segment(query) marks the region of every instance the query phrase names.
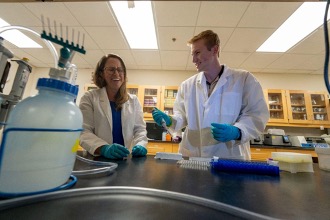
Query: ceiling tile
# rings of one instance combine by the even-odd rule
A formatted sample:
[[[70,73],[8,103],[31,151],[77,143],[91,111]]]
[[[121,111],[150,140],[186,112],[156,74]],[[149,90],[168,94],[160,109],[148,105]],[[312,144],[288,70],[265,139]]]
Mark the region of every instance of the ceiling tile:
[[[240,21],[237,27],[260,28],[273,28],[277,29],[302,3],[300,2],[251,2],[244,15]],[[280,12],[280,17],[279,15]]]
[[[161,50],[182,50],[186,51],[190,49],[187,46],[187,41],[192,37],[194,32],[194,28],[192,27],[160,27],[158,28],[159,48]]]
[[[223,51],[228,52],[255,52],[260,46],[268,37],[272,32],[273,30],[269,29],[247,28],[236,28],[232,35],[228,41],[223,48]]]
[[[64,4],[65,3],[53,2],[44,2],[42,3],[24,3],[24,5],[27,9],[33,13],[36,18],[40,19],[40,24],[37,26],[42,26],[41,19],[42,14],[44,17],[45,26],[49,26],[48,25],[47,17],[48,19],[49,17],[50,25],[53,26],[55,20],[58,26],[61,22],[63,26],[79,26],[79,22],[76,19],[70,12]]]
[[[303,69],[312,70],[314,71],[320,68],[324,65],[324,55],[309,55],[310,57],[304,62],[299,65],[299,69]]]
[[[41,26],[41,24],[40,17],[37,17],[22,4],[20,3],[2,3],[0,7],[0,17],[10,24],[12,25],[25,26]]]
[[[126,66],[131,66],[136,65],[136,63],[131,51],[129,50],[102,50],[106,53],[104,54],[110,54],[110,53],[119,55],[123,60],[124,61]]]
[[[250,54],[251,53],[235,53],[227,52],[224,52],[220,53],[220,62],[221,64],[225,64],[230,67],[235,68],[239,68],[242,63],[245,61]]]
[[[236,27],[240,20],[250,3],[248,2],[228,2],[220,1],[222,2],[214,1],[202,1],[197,23],[197,26],[203,26],[226,27]]]
[[[68,3],[64,3],[68,10],[69,10],[79,23],[80,25],[85,26],[104,26],[102,27],[111,26],[117,26],[116,21],[110,10],[110,5],[106,2],[70,2]]]
[[[136,62],[137,62],[141,69],[141,66],[160,66],[161,68],[161,64],[159,51],[149,50],[150,51],[144,50],[132,50],[132,53]]]
[[[95,42],[101,50],[102,49],[129,49],[129,47],[126,42],[118,27],[85,27],[85,29],[91,38],[93,38]]]
[[[80,68],[94,68],[96,64],[103,55],[110,53],[118,53],[124,60],[128,69],[179,70],[184,70],[196,72],[190,53],[190,49],[186,43],[190,38],[204,30],[210,29],[215,31],[220,36],[221,48],[220,61],[232,67],[237,67],[260,73],[299,74],[322,74],[324,58],[324,35],[322,27],[318,28],[314,33],[304,39],[287,52],[278,54],[256,53],[255,51],[302,2],[288,1],[272,2],[260,1],[252,2],[244,1],[240,2],[236,1],[152,1],[159,47],[159,50],[131,50],[121,30],[118,26],[108,2],[45,2],[15,3],[0,3],[0,16],[12,24],[23,26],[33,30],[40,34],[42,31],[41,14],[50,18],[52,32],[55,32],[54,19],[57,24],[57,35],[60,35],[59,23],[63,25],[63,35],[70,41],[76,41],[80,32],[80,43],[84,32],[85,36],[84,46],[87,51],[86,55],[76,54],[72,61]],[[31,37],[44,48],[40,49],[20,49],[5,41],[4,46],[12,50],[16,58],[29,57],[31,65],[38,67],[54,67],[54,59],[43,41],[28,31],[22,32]],[[54,44],[58,53],[61,46]],[[75,33],[75,39],[72,39],[72,32],[73,28]],[[69,30],[68,37],[66,37],[66,25]],[[141,33],[138,38],[143,37],[145,33]],[[173,43],[172,38],[177,38]]]
[[[194,27],[196,24],[197,19],[200,5],[201,3],[198,1],[172,1],[169,5],[169,2],[165,1],[153,1],[155,12],[156,18],[155,20],[158,26],[162,27],[175,26],[187,26]]]
[[[302,65],[303,65],[303,63],[307,61],[313,57],[313,55],[309,55],[293,54],[285,54],[278,59],[268,66],[268,68],[279,68],[291,70],[289,69],[295,69]]]
[[[268,65],[272,63],[276,60],[281,56],[282,56],[282,53],[259,53],[255,52],[257,53],[252,53],[241,65],[242,68],[250,69],[253,68],[264,68],[268,66]]]
[[[185,68],[187,60],[187,59],[189,56],[189,52],[187,51],[164,51],[160,53],[161,57],[162,65],[165,66],[174,66],[181,67]]]
[[[54,58],[52,54],[48,48],[38,49],[32,48],[34,49],[24,49],[25,52],[36,58],[37,57],[39,58],[37,59],[44,63],[54,63]]]
[[[85,59],[87,63],[89,63],[94,69],[97,63],[100,59],[100,58],[106,54],[102,53],[104,52],[100,50],[88,50],[86,54],[81,56]]]
[[[306,37],[303,41],[299,42],[293,47],[287,52],[289,53],[291,53],[296,54],[294,53],[303,54],[315,54],[322,53],[325,51],[324,36],[324,32],[323,28],[320,28],[312,34]]]

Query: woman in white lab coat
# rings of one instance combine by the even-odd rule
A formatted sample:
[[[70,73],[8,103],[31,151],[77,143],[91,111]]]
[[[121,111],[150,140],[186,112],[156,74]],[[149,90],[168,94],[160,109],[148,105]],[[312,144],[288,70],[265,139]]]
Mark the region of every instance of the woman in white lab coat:
[[[93,77],[94,82],[99,88],[86,92],[81,99],[79,106],[83,114],[83,131],[80,137],[80,145],[90,153],[95,156],[101,155],[111,159],[121,159],[128,156],[131,150],[133,156],[145,156],[147,153],[146,144],[147,146],[147,137],[146,124],[143,118],[142,108],[136,96],[127,93],[126,89],[127,77],[125,64],[119,56],[114,54],[108,54],[100,59],[96,67]]]
[[[163,120],[172,131],[176,131],[185,127],[185,131],[179,147],[179,152],[188,157],[211,157],[215,156],[225,158],[249,160],[251,158],[249,140],[258,136],[258,134],[263,132],[269,117],[269,113],[260,84],[252,74],[243,70],[235,70],[230,68],[225,65],[221,65],[218,59],[220,48],[220,41],[216,33],[209,30],[201,33],[193,38],[188,42],[191,46],[193,61],[199,73],[186,80],[180,85],[174,106],[174,115],[171,117],[158,110],[153,111],[153,118],[160,126]]]

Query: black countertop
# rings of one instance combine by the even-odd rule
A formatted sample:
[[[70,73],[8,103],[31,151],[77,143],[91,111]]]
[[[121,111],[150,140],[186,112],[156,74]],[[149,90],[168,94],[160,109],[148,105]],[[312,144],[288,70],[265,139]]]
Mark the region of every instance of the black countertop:
[[[314,173],[293,173],[281,171],[279,177],[249,174],[227,173],[213,173],[209,170],[201,170],[182,168],[177,165],[176,161],[168,160],[157,160],[152,156],[138,158],[129,158],[124,161],[117,161],[118,165],[116,172],[109,176],[96,178],[92,179],[88,178],[79,178],[74,188],[78,188],[104,186],[131,186],[152,188],[171,191],[193,195],[213,200],[264,215],[282,219],[329,219],[330,209],[330,173],[319,169],[318,164],[313,164]],[[96,160],[103,160],[101,157]]]
[[[330,209],[330,173],[319,169],[318,164],[313,164],[314,172],[302,173],[292,173],[284,171],[280,171],[280,176],[273,176],[250,174],[244,174],[220,172],[215,173],[210,170],[203,170],[183,168],[177,165],[177,161],[171,160],[156,160],[153,156],[134,158],[129,157],[127,160],[119,161],[111,161],[119,164],[114,173],[107,176],[102,176],[78,177],[77,183],[70,189],[65,191],[108,186],[111,187],[121,186],[132,187],[141,187],[168,191],[191,195],[215,201],[274,218],[285,219],[329,219]],[[77,160],[74,170],[79,170],[84,169],[85,164]],[[87,158],[100,161],[106,161],[101,157],[92,158],[89,154]]]

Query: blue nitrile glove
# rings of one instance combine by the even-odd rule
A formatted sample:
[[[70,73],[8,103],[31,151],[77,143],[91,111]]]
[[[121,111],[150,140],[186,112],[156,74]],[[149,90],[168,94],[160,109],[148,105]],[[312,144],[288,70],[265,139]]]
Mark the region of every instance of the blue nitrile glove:
[[[226,141],[236,140],[240,138],[241,134],[240,129],[232,125],[228,124],[211,123],[212,127],[211,126],[211,131],[214,139],[223,142],[228,142]]]
[[[132,156],[135,157],[141,157],[146,155],[147,153],[147,149],[144,147],[140,145],[137,145],[133,147],[132,152]]]
[[[101,155],[107,158],[112,159],[121,159],[128,156],[129,152],[130,153],[128,149],[123,146],[119,144],[113,143],[115,144],[109,145],[105,145],[101,147]]]
[[[154,121],[158,124],[156,125],[162,126],[162,120],[163,118],[165,122],[167,127],[171,126],[172,122],[172,121],[171,117],[166,114],[158,109],[156,108],[154,108],[153,112],[152,110],[152,114]]]

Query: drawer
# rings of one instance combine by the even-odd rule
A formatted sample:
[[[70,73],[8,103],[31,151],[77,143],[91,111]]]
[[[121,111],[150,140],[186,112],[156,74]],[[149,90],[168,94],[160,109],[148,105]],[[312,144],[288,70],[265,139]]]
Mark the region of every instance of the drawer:
[[[316,152],[315,151],[305,150],[298,150],[282,149],[277,149],[277,152],[291,152],[296,153],[307,154],[311,154],[313,158],[314,157],[318,157]]]
[[[154,142],[150,142],[147,144],[148,154],[149,155],[156,155],[157,152],[167,152],[171,153],[172,151],[172,143],[166,143]]]
[[[268,149],[270,148],[264,149],[266,148],[250,148],[251,150],[251,160],[263,161],[267,161],[267,159],[271,157],[271,153],[274,152],[276,152],[276,149],[274,148]]]
[[[178,153],[179,144],[177,143],[173,143],[172,146],[172,152],[174,153]]]

